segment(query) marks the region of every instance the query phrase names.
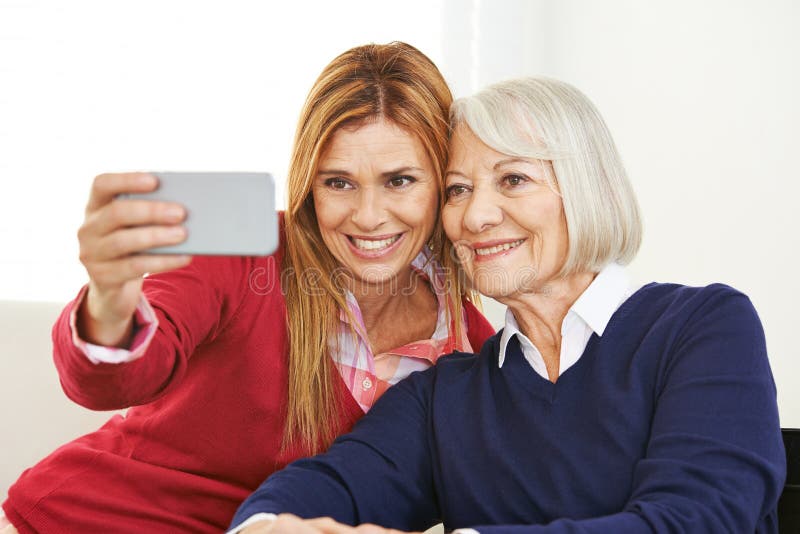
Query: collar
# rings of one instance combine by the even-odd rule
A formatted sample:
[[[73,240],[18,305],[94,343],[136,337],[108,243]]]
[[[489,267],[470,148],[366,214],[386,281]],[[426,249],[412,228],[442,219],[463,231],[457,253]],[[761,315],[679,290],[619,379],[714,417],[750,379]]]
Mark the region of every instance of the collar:
[[[603,267],[591,283],[571,306],[562,322],[561,333],[564,337],[567,324],[576,319],[585,324],[595,333],[601,337],[611,318],[618,308],[631,294],[630,282],[625,268],[617,263],[610,263]],[[507,345],[513,336],[518,335],[521,343],[527,343],[533,345],[521,331],[511,309],[506,309],[505,324],[500,340],[498,366],[502,368],[505,358]]]

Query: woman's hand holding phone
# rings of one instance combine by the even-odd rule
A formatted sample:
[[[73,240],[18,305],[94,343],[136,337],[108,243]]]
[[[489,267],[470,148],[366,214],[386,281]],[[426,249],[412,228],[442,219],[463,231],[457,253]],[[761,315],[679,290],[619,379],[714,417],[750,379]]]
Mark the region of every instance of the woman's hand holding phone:
[[[99,345],[125,347],[129,342],[132,330],[134,313],[141,296],[143,275],[179,268],[191,263],[191,256],[139,254],[143,251],[158,246],[178,244],[186,239],[186,232],[181,224],[186,215],[184,208],[178,203],[116,198],[119,194],[151,192],[158,187],[158,178],[148,173],[99,174],[94,180],[85,213],[85,219],[78,232],[80,259],[89,276],[88,292],[78,312],[78,328],[83,339]]]

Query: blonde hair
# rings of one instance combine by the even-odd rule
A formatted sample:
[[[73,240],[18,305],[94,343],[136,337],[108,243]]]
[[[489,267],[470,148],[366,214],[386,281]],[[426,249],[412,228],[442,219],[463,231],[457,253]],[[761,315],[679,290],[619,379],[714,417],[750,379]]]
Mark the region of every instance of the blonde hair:
[[[609,131],[598,111],[585,95],[569,84],[548,78],[534,77],[510,80],[492,85],[472,96],[456,100],[451,109],[451,129],[463,123],[488,146],[499,152],[513,156],[550,161],[564,209],[569,239],[567,257],[559,275],[564,276],[578,272],[597,272],[610,262],[629,263],[638,251],[642,236],[642,227],[637,200]]]
[[[298,443],[309,453],[318,452],[336,437],[343,405],[337,394],[339,378],[328,345],[328,340],[336,335],[339,310],[349,313],[342,286],[331,276],[338,264],[323,242],[316,218],[311,190],[321,156],[327,144],[338,129],[384,118],[416,136],[422,144],[437,174],[441,208],[448,143],[448,113],[452,98],[449,88],[436,66],[416,48],[399,41],[383,45],[371,44],[350,49],[336,58],[324,69],[310,91],[300,117],[287,179],[286,250],[283,266],[289,340],[289,371],[288,402],[283,447]],[[451,254],[446,253],[447,241],[437,215],[437,223],[429,244],[447,273],[456,273],[456,266]],[[450,312],[456,318],[456,339],[461,340],[461,297],[465,292],[462,282],[455,280],[448,283],[452,304]]]

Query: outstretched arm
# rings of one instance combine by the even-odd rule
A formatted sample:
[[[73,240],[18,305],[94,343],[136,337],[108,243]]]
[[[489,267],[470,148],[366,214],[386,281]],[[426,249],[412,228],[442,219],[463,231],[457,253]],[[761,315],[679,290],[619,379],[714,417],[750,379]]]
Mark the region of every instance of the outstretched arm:
[[[438,512],[434,492],[427,432],[427,398],[434,370],[416,374],[388,390],[368,413],[357,424],[351,433],[337,439],[327,453],[292,463],[287,468],[272,475],[242,504],[232,522],[234,528],[256,513],[290,513],[303,518],[329,517],[346,524],[374,523],[404,530],[423,530],[437,522]]]

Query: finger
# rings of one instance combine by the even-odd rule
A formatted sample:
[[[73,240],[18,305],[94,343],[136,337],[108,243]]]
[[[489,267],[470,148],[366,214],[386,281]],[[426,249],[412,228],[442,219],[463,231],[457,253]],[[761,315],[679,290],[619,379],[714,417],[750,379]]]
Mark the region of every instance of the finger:
[[[304,520],[291,514],[279,514],[275,520],[269,526],[268,530],[263,531],[272,534],[328,534],[336,531],[327,530],[323,528],[331,523],[335,525],[337,524],[330,519],[329,522],[320,522],[317,520]]]
[[[327,534],[349,534],[357,532],[355,528],[338,522],[329,517],[322,518],[318,518],[306,520],[307,524],[317,529],[320,533]]]
[[[360,525],[356,527],[356,531],[360,534],[404,534],[403,532],[398,530],[386,528],[374,524],[366,523]],[[419,534],[417,533],[407,533],[410,534]]]
[[[136,227],[117,230],[86,245],[86,249],[82,249],[82,258],[91,261],[106,261],[118,259],[134,254],[144,252],[152,248],[178,244],[186,240],[187,234],[186,229],[180,225],[173,226],[152,226]]]
[[[95,177],[91,188],[89,200],[86,207],[87,214],[112,201],[116,195],[127,192],[147,192],[155,190],[158,185],[158,179],[154,175],[147,173],[138,172],[134,173],[116,173],[102,174]]]
[[[373,524],[362,524],[356,527],[356,531],[360,534],[387,534],[388,530]]]
[[[381,526],[369,523],[365,523],[356,527],[356,531],[360,534],[423,534],[420,532],[410,532],[402,531],[390,528],[381,527]]]
[[[186,209],[179,203],[162,201],[138,199],[116,199],[97,210],[87,215],[87,225],[91,225],[97,233],[104,234],[121,227],[163,224],[173,224],[183,221],[186,216]]]
[[[186,212],[180,204],[142,200],[116,200],[94,212],[88,213],[84,222],[79,229],[77,235],[83,256],[86,251],[93,251],[98,241],[113,234],[118,229],[139,226],[175,225],[184,219]],[[177,234],[173,233],[172,237],[179,238]],[[163,238],[170,239],[165,234]]]
[[[107,288],[120,285],[126,282],[143,276],[147,274],[154,274],[180,268],[191,263],[191,256],[183,255],[136,255],[118,260],[86,265],[87,272],[96,285],[101,288]]]
[[[257,521],[240,530],[240,534],[279,534],[279,531],[274,528],[275,520],[266,520],[262,521]]]

